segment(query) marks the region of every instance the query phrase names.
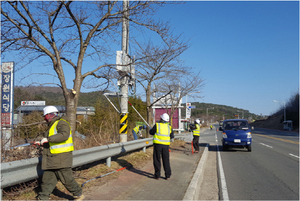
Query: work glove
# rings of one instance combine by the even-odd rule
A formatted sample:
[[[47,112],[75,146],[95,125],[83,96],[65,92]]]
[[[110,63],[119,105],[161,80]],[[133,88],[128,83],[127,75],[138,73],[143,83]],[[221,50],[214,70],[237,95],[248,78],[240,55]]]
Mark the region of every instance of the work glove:
[[[40,141],[34,141],[30,144],[33,145],[35,147],[41,146],[40,145]]]
[[[48,143],[48,142],[47,138],[43,138],[40,143],[41,147],[42,146],[46,143]]]

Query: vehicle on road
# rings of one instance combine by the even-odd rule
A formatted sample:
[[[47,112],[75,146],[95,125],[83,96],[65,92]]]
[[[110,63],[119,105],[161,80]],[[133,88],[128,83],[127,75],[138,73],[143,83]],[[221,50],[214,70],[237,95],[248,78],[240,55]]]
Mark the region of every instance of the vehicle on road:
[[[240,148],[246,148],[250,153],[252,150],[252,146],[251,148],[252,140],[251,129],[255,129],[253,127],[251,128],[246,119],[229,119],[223,121],[223,126],[219,127],[219,131],[222,131],[222,140],[223,150],[227,150],[231,147]]]

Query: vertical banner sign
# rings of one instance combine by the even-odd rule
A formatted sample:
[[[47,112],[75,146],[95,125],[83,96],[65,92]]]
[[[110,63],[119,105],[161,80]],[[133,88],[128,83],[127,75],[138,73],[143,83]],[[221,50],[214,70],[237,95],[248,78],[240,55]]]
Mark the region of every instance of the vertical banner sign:
[[[10,147],[11,143],[12,130],[13,118],[13,109],[14,101],[13,97],[14,83],[14,63],[12,62],[4,62],[6,63],[2,63],[1,70],[1,86],[2,84],[1,91],[1,132],[2,144],[7,151]]]
[[[1,127],[8,127],[10,128],[13,123],[13,114],[12,116],[14,100],[13,99],[14,79],[14,72],[13,74],[14,63],[12,62],[5,62],[7,63],[2,63],[2,83],[1,102]]]

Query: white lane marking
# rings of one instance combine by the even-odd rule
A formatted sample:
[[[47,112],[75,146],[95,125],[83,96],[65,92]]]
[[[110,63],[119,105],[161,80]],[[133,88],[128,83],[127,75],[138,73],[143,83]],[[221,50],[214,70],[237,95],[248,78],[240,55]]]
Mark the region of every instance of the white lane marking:
[[[299,156],[289,153],[289,155],[297,158],[300,158]]]
[[[274,148],[272,146],[262,143],[260,143],[262,145],[270,148]]]
[[[220,173],[221,189],[222,197],[224,201],[229,201],[229,199],[227,187],[225,177],[224,171],[223,169],[221,156],[219,151],[219,147],[217,143],[218,159],[219,169]],[[217,133],[214,134],[217,135]]]

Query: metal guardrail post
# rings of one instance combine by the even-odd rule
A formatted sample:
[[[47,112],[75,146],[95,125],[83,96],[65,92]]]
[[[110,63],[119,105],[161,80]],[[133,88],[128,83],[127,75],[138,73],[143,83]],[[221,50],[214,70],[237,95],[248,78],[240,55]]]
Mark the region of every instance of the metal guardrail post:
[[[106,160],[106,166],[111,167],[111,157],[108,157]]]

